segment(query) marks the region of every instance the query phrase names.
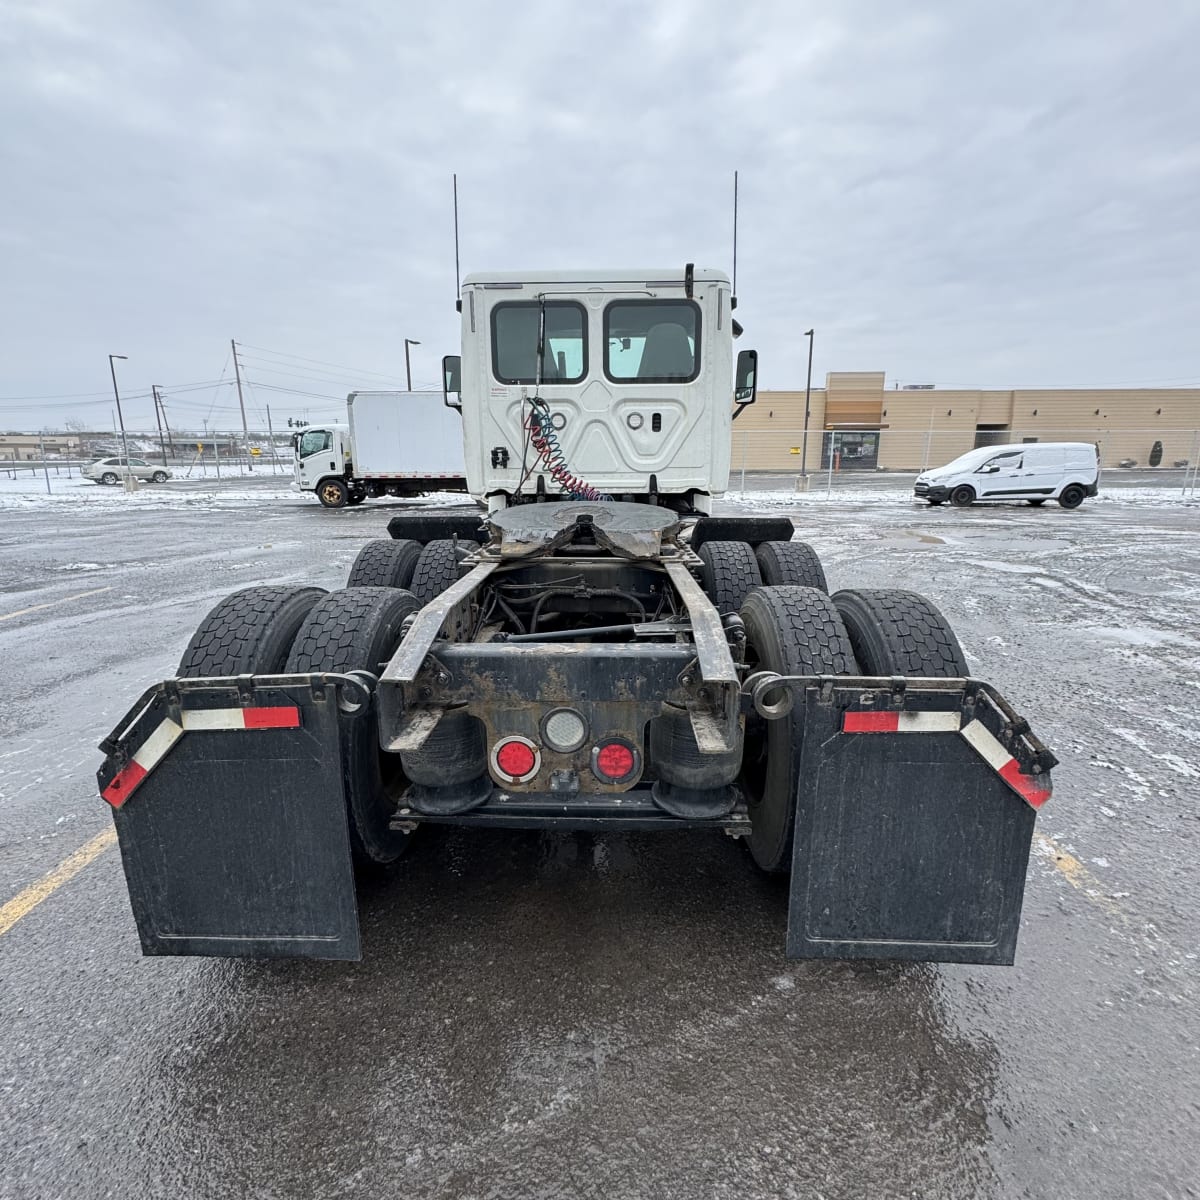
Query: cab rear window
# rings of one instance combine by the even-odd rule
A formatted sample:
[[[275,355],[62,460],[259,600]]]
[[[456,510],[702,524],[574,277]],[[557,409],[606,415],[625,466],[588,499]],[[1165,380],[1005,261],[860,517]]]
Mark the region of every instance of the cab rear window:
[[[588,356],[586,311],[581,304],[560,301],[550,302],[530,301],[526,302],[504,302],[496,305],[491,312],[492,367],[495,378],[503,384],[530,384],[538,382],[568,384],[581,382],[587,373]],[[544,340],[540,369],[538,359],[539,334]],[[543,306],[545,315],[542,329]]]
[[[606,307],[604,318],[605,352],[604,361],[606,377],[615,382],[688,382],[698,377],[700,366],[700,308],[693,300],[631,300],[615,302]]]

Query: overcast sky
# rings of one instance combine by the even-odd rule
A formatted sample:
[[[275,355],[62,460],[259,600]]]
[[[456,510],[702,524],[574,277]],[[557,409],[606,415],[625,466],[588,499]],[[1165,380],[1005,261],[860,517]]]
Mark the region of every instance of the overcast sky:
[[[458,171],[463,270],[731,264],[731,172],[740,170],[739,313],[768,389],[804,387],[805,328],[816,327],[815,380],[829,370],[886,370],[889,381],[968,386],[1200,384],[1196,329],[1200,316],[1200,4],[1158,2],[894,3],[565,2],[413,4],[284,0],[0,0],[0,428],[56,427],[71,416],[108,426],[108,352],[130,356],[118,365],[131,427],[151,427],[150,383],[169,385],[175,424],[235,424],[230,388],[185,391],[183,385],[228,377],[228,339],[245,342],[252,414],[331,416],[348,387],[404,382],[403,338],[414,338],[414,384],[434,386],[440,355],[457,350],[450,173]]]

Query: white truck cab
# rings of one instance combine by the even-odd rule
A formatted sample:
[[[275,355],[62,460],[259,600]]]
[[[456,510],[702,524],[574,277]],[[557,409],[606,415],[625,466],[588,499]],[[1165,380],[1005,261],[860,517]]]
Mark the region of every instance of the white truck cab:
[[[330,479],[336,499],[343,491],[339,481],[346,474],[351,458],[348,425],[331,424],[319,426],[308,426],[293,436],[293,471],[295,483],[301,490],[316,492],[323,503],[327,503],[319,490],[319,485]]]
[[[958,507],[966,507],[978,501],[1024,501],[1037,507],[1054,498],[1063,508],[1077,508],[1086,497],[1094,497],[1098,491],[1099,464],[1096,447],[1089,443],[1021,443],[974,448],[943,466],[920,474],[915,481],[914,496],[935,506],[947,501]]]
[[[734,381],[733,338],[738,334],[729,279],[722,271],[687,268],[565,272],[481,273],[467,276],[462,286],[462,356],[446,359],[447,403],[461,405],[468,490],[494,511],[536,497],[646,499],[691,511],[711,512],[712,498],[726,491],[730,465],[730,436],[735,402],[748,403],[754,400],[757,357],[752,350],[739,355],[737,385]]]

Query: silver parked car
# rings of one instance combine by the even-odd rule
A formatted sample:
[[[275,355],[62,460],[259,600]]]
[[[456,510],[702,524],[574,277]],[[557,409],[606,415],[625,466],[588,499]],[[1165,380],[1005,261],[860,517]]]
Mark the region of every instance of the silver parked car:
[[[83,476],[99,483],[116,485],[125,476],[130,474],[139,480],[161,483],[171,478],[171,472],[163,467],[153,465],[139,458],[118,456],[102,459],[87,466],[82,472]]]

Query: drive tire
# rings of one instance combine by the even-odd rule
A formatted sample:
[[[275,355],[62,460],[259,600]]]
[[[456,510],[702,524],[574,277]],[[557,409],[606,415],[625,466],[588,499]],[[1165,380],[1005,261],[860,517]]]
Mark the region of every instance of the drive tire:
[[[459,574],[457,556],[453,539],[437,539],[426,544],[416,559],[409,587],[423,605],[427,604],[458,580]]]
[[[854,674],[856,667],[850,642],[838,611],[829,597],[813,587],[777,586],[752,590],[741,609],[751,672],[765,669],[784,675]],[[747,843],[757,865],[766,872],[781,873],[790,871],[796,806],[796,792],[803,744],[804,706],[800,699],[786,716],[769,722],[755,716],[747,719],[741,781],[752,827]]]
[[[321,480],[317,487],[316,493],[320,502],[324,507],[335,509],[345,507],[349,500],[349,492],[345,484],[340,480],[333,478]]]
[[[941,613],[928,599],[915,592],[896,589],[858,589],[840,591],[831,598],[843,620],[857,662],[864,675],[948,678],[969,675],[967,664],[957,638]]]
[[[419,542],[406,539],[376,539],[367,542],[360,551],[352,567],[346,584],[348,588],[367,586],[408,589],[422,548]]]
[[[722,616],[739,611],[751,590],[763,584],[758,561],[748,542],[715,540],[704,542],[697,553],[702,561],[701,583],[704,591]]]
[[[287,664],[288,672],[348,672],[362,669],[378,675],[401,641],[403,620],[421,606],[412,593],[394,588],[356,587],[330,593],[313,607],[295,639]],[[379,741],[376,697],[371,703],[353,714],[340,713],[341,758],[352,854],[359,865],[385,865],[395,861],[405,849],[410,835],[389,828],[405,780],[399,755],[382,751]]]
[[[1086,495],[1084,488],[1077,484],[1072,484],[1064,488],[1058,499],[1058,504],[1065,509],[1074,509],[1081,505]]]
[[[152,482],[159,484],[166,482],[170,476],[164,471],[160,470],[154,472],[152,476]]]
[[[789,585],[814,587],[823,592],[828,592],[827,580],[821,563],[815,551],[806,543],[794,541],[782,542],[767,541],[758,545],[755,551],[763,586]]]
[[[294,638],[312,609],[328,593],[322,588],[268,585],[246,588],[227,596],[202,620],[180,660],[178,675],[185,678],[219,677],[246,674],[279,674],[285,671]]]
[[[968,485],[960,485],[951,492],[949,498],[951,504],[956,507],[963,508],[971,506],[975,502],[976,494],[973,488]]]
[[[100,481],[102,484],[109,485],[115,485],[119,482],[119,478],[116,473],[110,472],[106,472],[101,475]]]

